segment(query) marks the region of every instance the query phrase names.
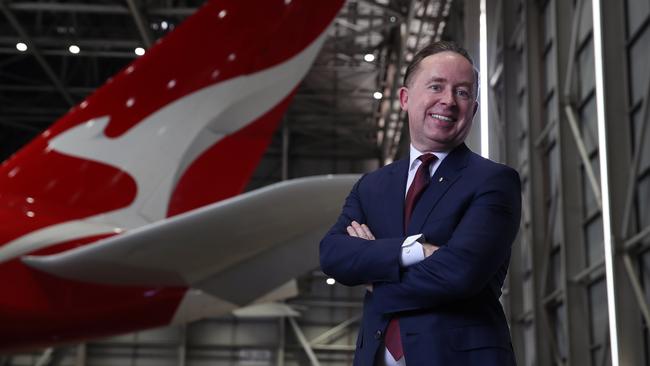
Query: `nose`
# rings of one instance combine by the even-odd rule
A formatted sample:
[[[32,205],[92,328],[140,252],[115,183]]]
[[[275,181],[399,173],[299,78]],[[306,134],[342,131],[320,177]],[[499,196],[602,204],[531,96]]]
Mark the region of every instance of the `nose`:
[[[448,88],[442,93],[441,97],[440,102],[450,106],[454,106],[456,105],[456,101],[454,93],[450,88]]]

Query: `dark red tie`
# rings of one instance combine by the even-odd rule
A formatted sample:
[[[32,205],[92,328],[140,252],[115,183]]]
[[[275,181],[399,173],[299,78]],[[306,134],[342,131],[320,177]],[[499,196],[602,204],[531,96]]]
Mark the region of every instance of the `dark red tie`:
[[[417,158],[423,163],[421,163],[409,188],[405,199],[404,222],[404,230],[406,234],[412,212],[418,200],[422,193],[428,185],[430,180],[430,166],[437,158],[435,155],[428,153],[420,156]]]
[[[421,155],[418,159],[422,162],[419,167],[411,184],[406,195],[404,217],[404,230],[406,232],[414,206],[424,190],[428,186],[430,179],[430,173],[429,166],[438,158],[434,155],[429,153]],[[399,328],[399,322],[397,318],[392,318],[389,324],[386,332],[385,343],[387,349],[395,360],[400,360],[403,356],[403,351]]]

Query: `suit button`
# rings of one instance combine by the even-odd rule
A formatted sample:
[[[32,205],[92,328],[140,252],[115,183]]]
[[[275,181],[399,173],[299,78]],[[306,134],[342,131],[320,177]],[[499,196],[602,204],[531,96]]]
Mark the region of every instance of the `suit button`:
[[[382,331],[381,330],[377,330],[375,334],[374,338],[377,340],[381,339],[382,335]]]

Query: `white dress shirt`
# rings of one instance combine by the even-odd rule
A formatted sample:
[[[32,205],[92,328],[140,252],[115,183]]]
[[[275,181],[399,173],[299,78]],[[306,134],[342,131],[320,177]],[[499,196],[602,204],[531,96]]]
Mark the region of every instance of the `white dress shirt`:
[[[421,261],[425,258],[423,246],[418,240],[422,239],[423,234],[418,234],[407,237],[402,244],[402,249],[400,261],[401,266],[406,267],[417,263]],[[417,157],[427,153],[418,151],[411,143],[410,148],[410,158],[407,182],[405,192],[407,193],[410,186],[414,179],[417,170],[422,163]],[[437,157],[436,161],[432,162],[428,169],[431,178],[437,169],[448,154],[448,152],[430,152]],[[399,360],[395,360],[387,349],[384,349],[384,358],[385,366],[405,366],[405,356]]]
[[[424,252],[422,246],[418,240],[422,238],[422,234],[418,234],[407,237],[402,244],[401,263],[402,267],[406,267],[419,262],[424,259]],[[413,145],[410,145],[410,157],[407,181],[405,192],[405,197],[413,181],[418,168],[423,163],[417,158],[420,156],[427,153],[418,151]],[[448,154],[448,152],[432,152],[437,158],[429,167],[430,178],[434,173]]]

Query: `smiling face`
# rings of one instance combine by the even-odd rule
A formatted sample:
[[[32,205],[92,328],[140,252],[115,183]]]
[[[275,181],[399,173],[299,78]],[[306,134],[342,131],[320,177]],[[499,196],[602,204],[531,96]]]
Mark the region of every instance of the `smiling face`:
[[[408,85],[400,89],[400,102],[402,109],[408,113],[411,142],[419,151],[449,151],[463,142],[469,132],[473,118],[478,106],[475,97],[475,75],[473,67],[466,58],[457,53],[449,51],[444,51],[425,57],[420,63]]]

